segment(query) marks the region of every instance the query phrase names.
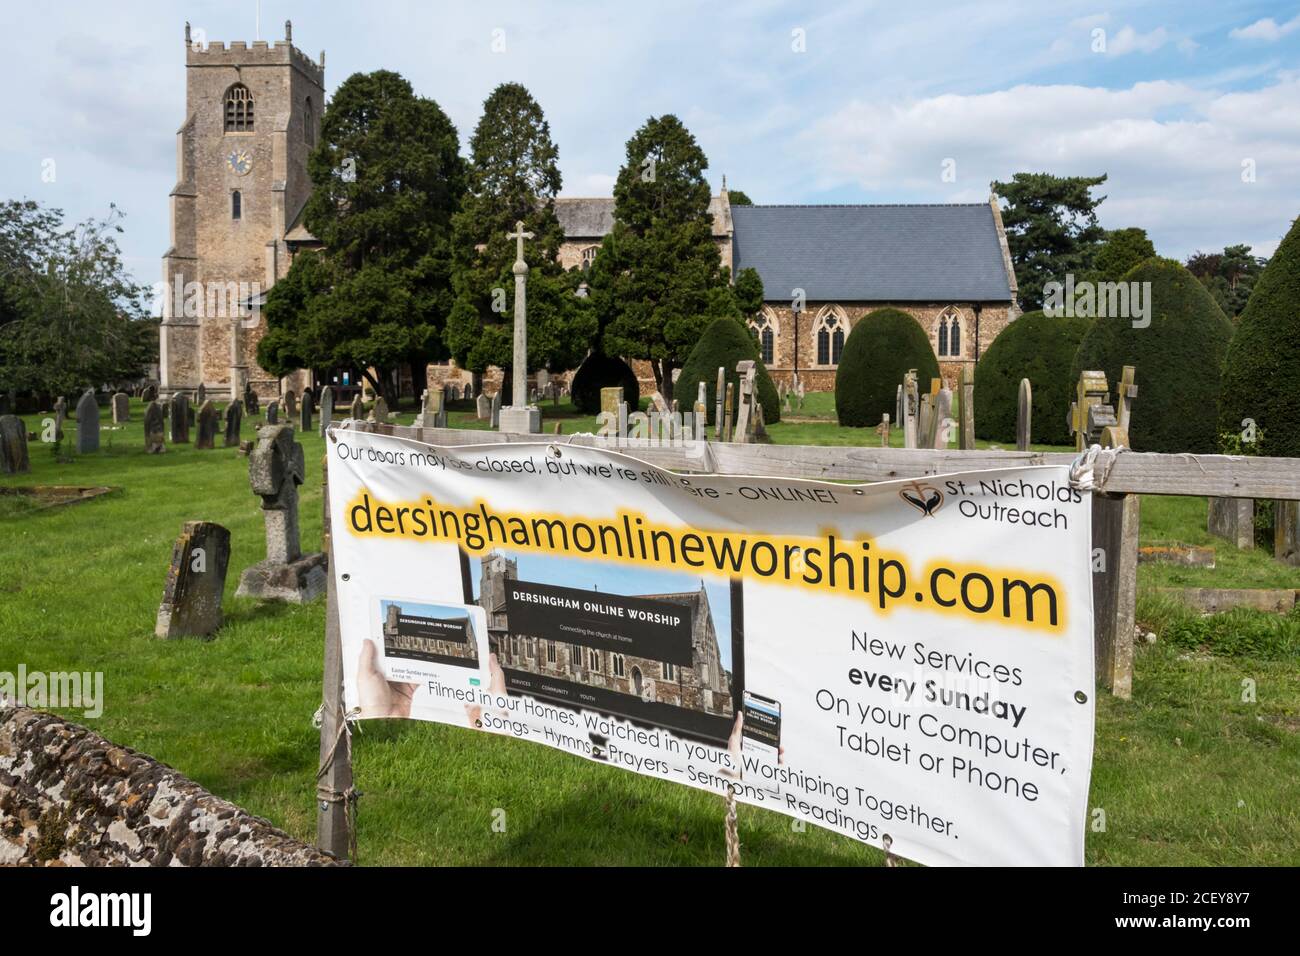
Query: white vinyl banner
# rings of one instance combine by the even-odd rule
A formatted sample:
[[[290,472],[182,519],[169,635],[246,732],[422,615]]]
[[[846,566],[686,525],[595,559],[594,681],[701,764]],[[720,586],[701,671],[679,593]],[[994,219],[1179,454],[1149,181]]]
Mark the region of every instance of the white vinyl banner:
[[[406,717],[467,726],[542,743],[591,760],[724,794],[822,826],[924,864],[1081,865],[1092,753],[1094,688],[1089,495],[1072,488],[1065,467],[1027,467],[864,485],[760,477],[680,475],[618,453],[563,444],[490,444],[445,448],[336,426],[327,445],[332,564],[339,604],[347,707],[366,717]]]

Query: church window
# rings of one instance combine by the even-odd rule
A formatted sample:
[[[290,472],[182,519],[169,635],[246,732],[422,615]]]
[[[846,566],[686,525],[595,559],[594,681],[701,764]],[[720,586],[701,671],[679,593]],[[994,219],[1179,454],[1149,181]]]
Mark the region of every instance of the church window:
[[[589,649],[589,667],[591,670],[599,672],[601,668],[601,660],[600,653],[593,649]]]
[[[961,322],[959,313],[955,308],[951,307],[940,314],[937,326],[937,354],[941,357],[959,357],[962,353],[961,330]]]
[[[583,272],[589,271],[599,250],[600,246],[590,246],[581,250],[581,260],[580,267]]]
[[[844,345],[847,325],[847,319],[837,307],[827,307],[817,318],[815,326],[817,365],[839,365]]]
[[[671,681],[676,679],[675,670],[675,666],[670,662],[661,662],[662,675],[665,680]]]
[[[614,675],[621,678],[625,676],[625,659],[623,655],[619,654],[615,654],[612,659]]]
[[[777,330],[777,322],[775,313],[765,306],[762,311],[751,319],[748,324],[751,331],[756,337],[760,350],[760,358],[765,365],[770,366],[774,364],[774,351],[775,337]]]
[[[315,141],[315,133],[314,110],[311,97],[307,97],[304,106],[304,142],[310,145],[314,145]]]
[[[254,102],[246,86],[242,84],[234,84],[227,92],[225,98],[224,128],[226,132],[252,132],[254,128]]]
[[[236,190],[231,193],[231,216],[232,220],[240,220],[242,217],[242,197],[240,191]]]
[[[581,645],[569,644],[569,657],[571,666],[575,668],[582,667],[583,651]]]
[[[557,660],[557,656],[555,644],[553,641],[547,641],[547,661],[551,664],[555,664]]]

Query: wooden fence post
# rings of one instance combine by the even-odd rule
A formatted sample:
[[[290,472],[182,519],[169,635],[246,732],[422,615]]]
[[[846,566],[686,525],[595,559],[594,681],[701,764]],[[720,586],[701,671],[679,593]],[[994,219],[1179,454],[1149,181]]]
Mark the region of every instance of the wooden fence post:
[[[1140,496],[1132,494],[1109,495],[1093,492],[1092,503],[1094,633],[1097,677],[1115,696],[1126,699],[1131,698],[1137,584],[1136,579],[1140,507]]]
[[[316,798],[318,814],[317,847],[341,859],[349,859],[351,842],[349,801],[353,799],[353,782],[350,742],[344,726],[343,669],[337,588],[328,509],[328,468],[324,472],[326,538],[330,542],[327,552],[327,598],[319,756],[321,771],[317,781]]]

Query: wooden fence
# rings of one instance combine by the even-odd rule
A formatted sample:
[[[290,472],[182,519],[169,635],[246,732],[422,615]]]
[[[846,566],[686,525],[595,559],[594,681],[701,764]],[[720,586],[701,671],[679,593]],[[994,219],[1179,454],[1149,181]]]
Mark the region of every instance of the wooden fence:
[[[1140,495],[1211,496],[1229,498],[1300,500],[1300,459],[1209,455],[1140,453],[1120,450],[1093,474],[1093,555],[1101,554],[1093,573],[1096,676],[1115,696],[1130,697],[1135,623]],[[875,482],[990,469],[1073,464],[1077,454],[1016,451],[740,444],[696,441],[675,444],[589,435],[557,436],[514,434],[489,431],[358,423],[363,430],[444,446],[502,443],[544,443],[569,444],[619,451],[670,471],[861,482]],[[318,846],[346,856],[350,831],[347,811],[352,787],[350,754],[343,728],[342,683],[337,602],[332,571],[329,578],[321,740],[321,778]]]

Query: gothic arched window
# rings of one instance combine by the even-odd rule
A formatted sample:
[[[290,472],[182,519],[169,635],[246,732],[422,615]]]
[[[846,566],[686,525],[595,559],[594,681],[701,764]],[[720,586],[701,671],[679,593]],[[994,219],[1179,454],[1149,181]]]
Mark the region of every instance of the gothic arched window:
[[[231,193],[231,216],[232,220],[240,220],[242,217],[242,197],[240,191],[236,190]]]
[[[939,357],[960,357],[962,353],[962,337],[960,312],[954,307],[949,307],[940,314],[937,326],[937,353]]]
[[[600,248],[597,244],[584,248],[581,252],[580,257],[580,265],[581,271],[585,272],[589,271]]]
[[[242,84],[235,84],[226,92],[224,107],[224,128],[226,132],[252,132],[254,128],[254,102],[246,86]]]
[[[755,336],[760,347],[760,357],[765,366],[772,366],[774,362],[774,356],[775,336],[779,330],[779,325],[775,314],[769,307],[764,307],[761,312],[751,319],[748,324],[751,331]]]
[[[304,106],[304,129],[303,134],[305,143],[309,145],[314,145],[315,141],[315,128],[313,103],[310,96],[306,98]]]
[[[846,316],[838,307],[827,306],[818,316],[814,324],[814,331],[816,343],[817,364],[823,366],[839,364],[843,349],[848,324]]]

